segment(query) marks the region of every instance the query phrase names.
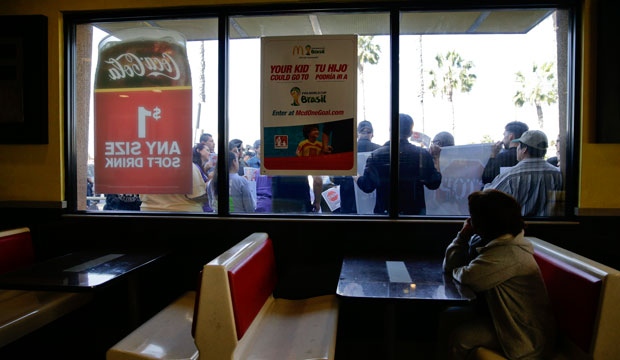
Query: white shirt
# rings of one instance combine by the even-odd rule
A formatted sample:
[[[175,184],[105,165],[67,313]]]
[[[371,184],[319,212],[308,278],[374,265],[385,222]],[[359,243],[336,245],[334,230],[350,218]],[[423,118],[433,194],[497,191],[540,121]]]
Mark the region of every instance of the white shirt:
[[[140,199],[142,200],[141,211],[149,211],[192,212],[203,212],[202,204],[207,200],[203,197],[206,193],[206,184],[197,165],[193,164],[192,169],[193,167],[192,194],[141,194]]]

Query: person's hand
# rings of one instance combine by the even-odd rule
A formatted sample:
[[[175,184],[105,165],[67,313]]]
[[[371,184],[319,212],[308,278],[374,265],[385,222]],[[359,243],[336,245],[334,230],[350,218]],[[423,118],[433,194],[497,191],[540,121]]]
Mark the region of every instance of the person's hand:
[[[503,144],[503,142],[501,141],[497,141],[499,142],[494,143],[492,148],[492,152],[490,156],[492,158],[496,157],[499,152],[501,151]]]
[[[471,238],[475,233],[472,225],[471,224],[471,218],[468,218],[464,223],[462,228],[460,231],[461,237],[467,239]]]
[[[322,153],[326,154],[330,154],[333,150],[333,147],[329,145],[326,145],[326,144],[322,146]]]
[[[440,156],[441,151],[441,147],[433,143],[432,143],[429,149],[429,154],[430,152],[431,156],[435,158]]]

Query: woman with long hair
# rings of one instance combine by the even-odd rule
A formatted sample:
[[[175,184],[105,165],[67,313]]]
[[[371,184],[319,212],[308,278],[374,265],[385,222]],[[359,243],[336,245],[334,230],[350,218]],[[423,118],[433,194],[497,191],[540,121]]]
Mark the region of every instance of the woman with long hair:
[[[206,191],[209,181],[208,170],[210,162],[210,150],[207,145],[202,143],[198,143],[193,147],[192,156],[192,161],[195,166],[199,168],[201,175],[205,183],[205,189]],[[210,201],[207,199],[202,206],[204,212],[211,212],[215,211],[210,207]]]

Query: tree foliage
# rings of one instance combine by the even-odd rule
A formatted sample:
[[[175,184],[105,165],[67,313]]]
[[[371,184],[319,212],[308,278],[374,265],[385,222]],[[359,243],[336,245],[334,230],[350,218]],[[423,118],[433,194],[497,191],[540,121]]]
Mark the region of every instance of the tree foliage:
[[[358,67],[360,74],[360,80],[362,84],[363,105],[363,120],[366,120],[364,78],[364,69],[366,64],[376,65],[380,58],[381,49],[379,45],[372,42],[374,36],[358,36]]]
[[[542,129],[544,123],[542,105],[545,104],[550,105],[557,102],[558,98],[557,83],[554,69],[556,65],[552,62],[546,62],[539,66],[534,62],[531,72],[524,74],[520,71],[515,73],[516,81],[520,86],[513,98],[515,106],[522,107],[527,103],[536,106],[539,125]]]
[[[462,93],[466,93],[471,91],[476,80],[477,76],[472,72],[474,65],[472,61],[467,61],[459,54],[455,51],[449,51],[444,54],[437,54],[435,58],[437,65],[435,69],[428,71],[431,76],[431,80],[429,88],[435,97],[439,94],[450,102],[452,109],[452,131],[455,132],[454,102],[453,104],[455,89]]]

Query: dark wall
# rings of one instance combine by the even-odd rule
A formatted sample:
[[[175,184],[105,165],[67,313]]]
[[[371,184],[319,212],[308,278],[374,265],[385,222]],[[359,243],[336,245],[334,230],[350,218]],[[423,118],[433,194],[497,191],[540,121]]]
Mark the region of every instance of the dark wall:
[[[195,274],[209,261],[245,237],[254,232],[267,232],[274,242],[280,282],[278,289],[283,296],[297,297],[335,292],[343,255],[354,252],[386,252],[395,253],[404,252],[442,256],[444,249],[461,227],[461,220],[439,221],[404,220],[400,221],[366,219],[360,220],[331,220],[323,218],[291,219],[185,217],[106,215],[63,215],[60,211],[12,209],[3,211],[0,229],[26,225],[31,228],[37,256],[39,260],[86,248],[101,247],[120,249],[137,249],[164,248],[170,250],[180,274],[186,274],[182,284],[189,288],[195,286]],[[572,223],[529,222],[525,235],[534,236],[615,268],[620,268],[620,258],[615,254],[618,248],[613,229],[618,218],[607,217],[583,217]]]

